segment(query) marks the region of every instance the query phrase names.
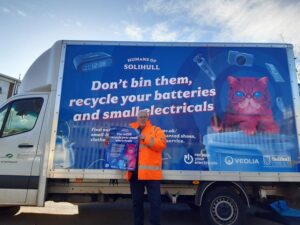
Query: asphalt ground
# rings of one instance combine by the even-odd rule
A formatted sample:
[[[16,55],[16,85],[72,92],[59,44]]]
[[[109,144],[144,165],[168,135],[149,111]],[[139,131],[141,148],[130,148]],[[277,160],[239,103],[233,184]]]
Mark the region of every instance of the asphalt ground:
[[[57,203],[50,201],[46,202],[45,207],[21,207],[20,211],[14,216],[7,216],[2,215],[0,218],[0,225],[128,225],[133,225],[133,218],[130,199],[123,200],[123,199],[115,202],[103,203],[88,203],[76,205],[69,203]],[[161,219],[162,225],[200,225],[204,224],[197,210],[191,209],[187,204],[179,204],[163,203],[161,211],[162,215]],[[256,210],[252,208],[247,214],[245,221],[245,225],[278,225],[282,223],[275,222],[255,216]],[[149,206],[146,202],[145,207],[145,225],[150,225],[147,220],[149,217]]]

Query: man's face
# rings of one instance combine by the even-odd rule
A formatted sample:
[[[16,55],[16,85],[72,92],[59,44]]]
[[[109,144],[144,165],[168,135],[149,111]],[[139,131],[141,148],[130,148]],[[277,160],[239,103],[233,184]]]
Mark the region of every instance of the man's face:
[[[140,112],[137,117],[137,121],[139,125],[139,126],[143,128],[145,126],[148,119],[148,116],[146,112]]]

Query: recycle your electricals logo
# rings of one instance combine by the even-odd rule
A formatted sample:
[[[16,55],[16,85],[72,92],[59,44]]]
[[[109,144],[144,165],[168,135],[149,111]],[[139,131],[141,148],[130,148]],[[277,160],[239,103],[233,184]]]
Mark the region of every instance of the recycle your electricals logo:
[[[184,155],[184,162],[187,164],[192,164],[194,160],[193,156],[188,153],[189,154]]]

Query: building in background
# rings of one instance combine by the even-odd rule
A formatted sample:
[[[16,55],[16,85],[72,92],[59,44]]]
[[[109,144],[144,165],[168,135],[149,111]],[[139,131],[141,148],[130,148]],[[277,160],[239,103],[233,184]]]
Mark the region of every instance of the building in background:
[[[0,73],[0,105],[8,98],[17,93],[18,89],[19,86],[21,82],[20,80]]]
[[[297,75],[298,81],[299,95],[300,93],[300,65],[298,70],[297,68]]]

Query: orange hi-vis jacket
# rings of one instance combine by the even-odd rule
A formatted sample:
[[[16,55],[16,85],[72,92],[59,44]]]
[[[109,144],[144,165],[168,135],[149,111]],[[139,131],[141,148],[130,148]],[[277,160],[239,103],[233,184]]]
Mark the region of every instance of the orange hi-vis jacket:
[[[148,120],[141,134],[145,135],[145,140],[139,140],[139,146],[138,161],[137,159],[138,165],[138,180],[162,180],[162,152],[166,147],[166,137],[163,131],[159,127],[153,126],[149,120]],[[126,179],[130,181],[133,172],[127,171],[126,175]],[[134,122],[129,125],[133,128],[137,129],[139,126],[138,122]]]

